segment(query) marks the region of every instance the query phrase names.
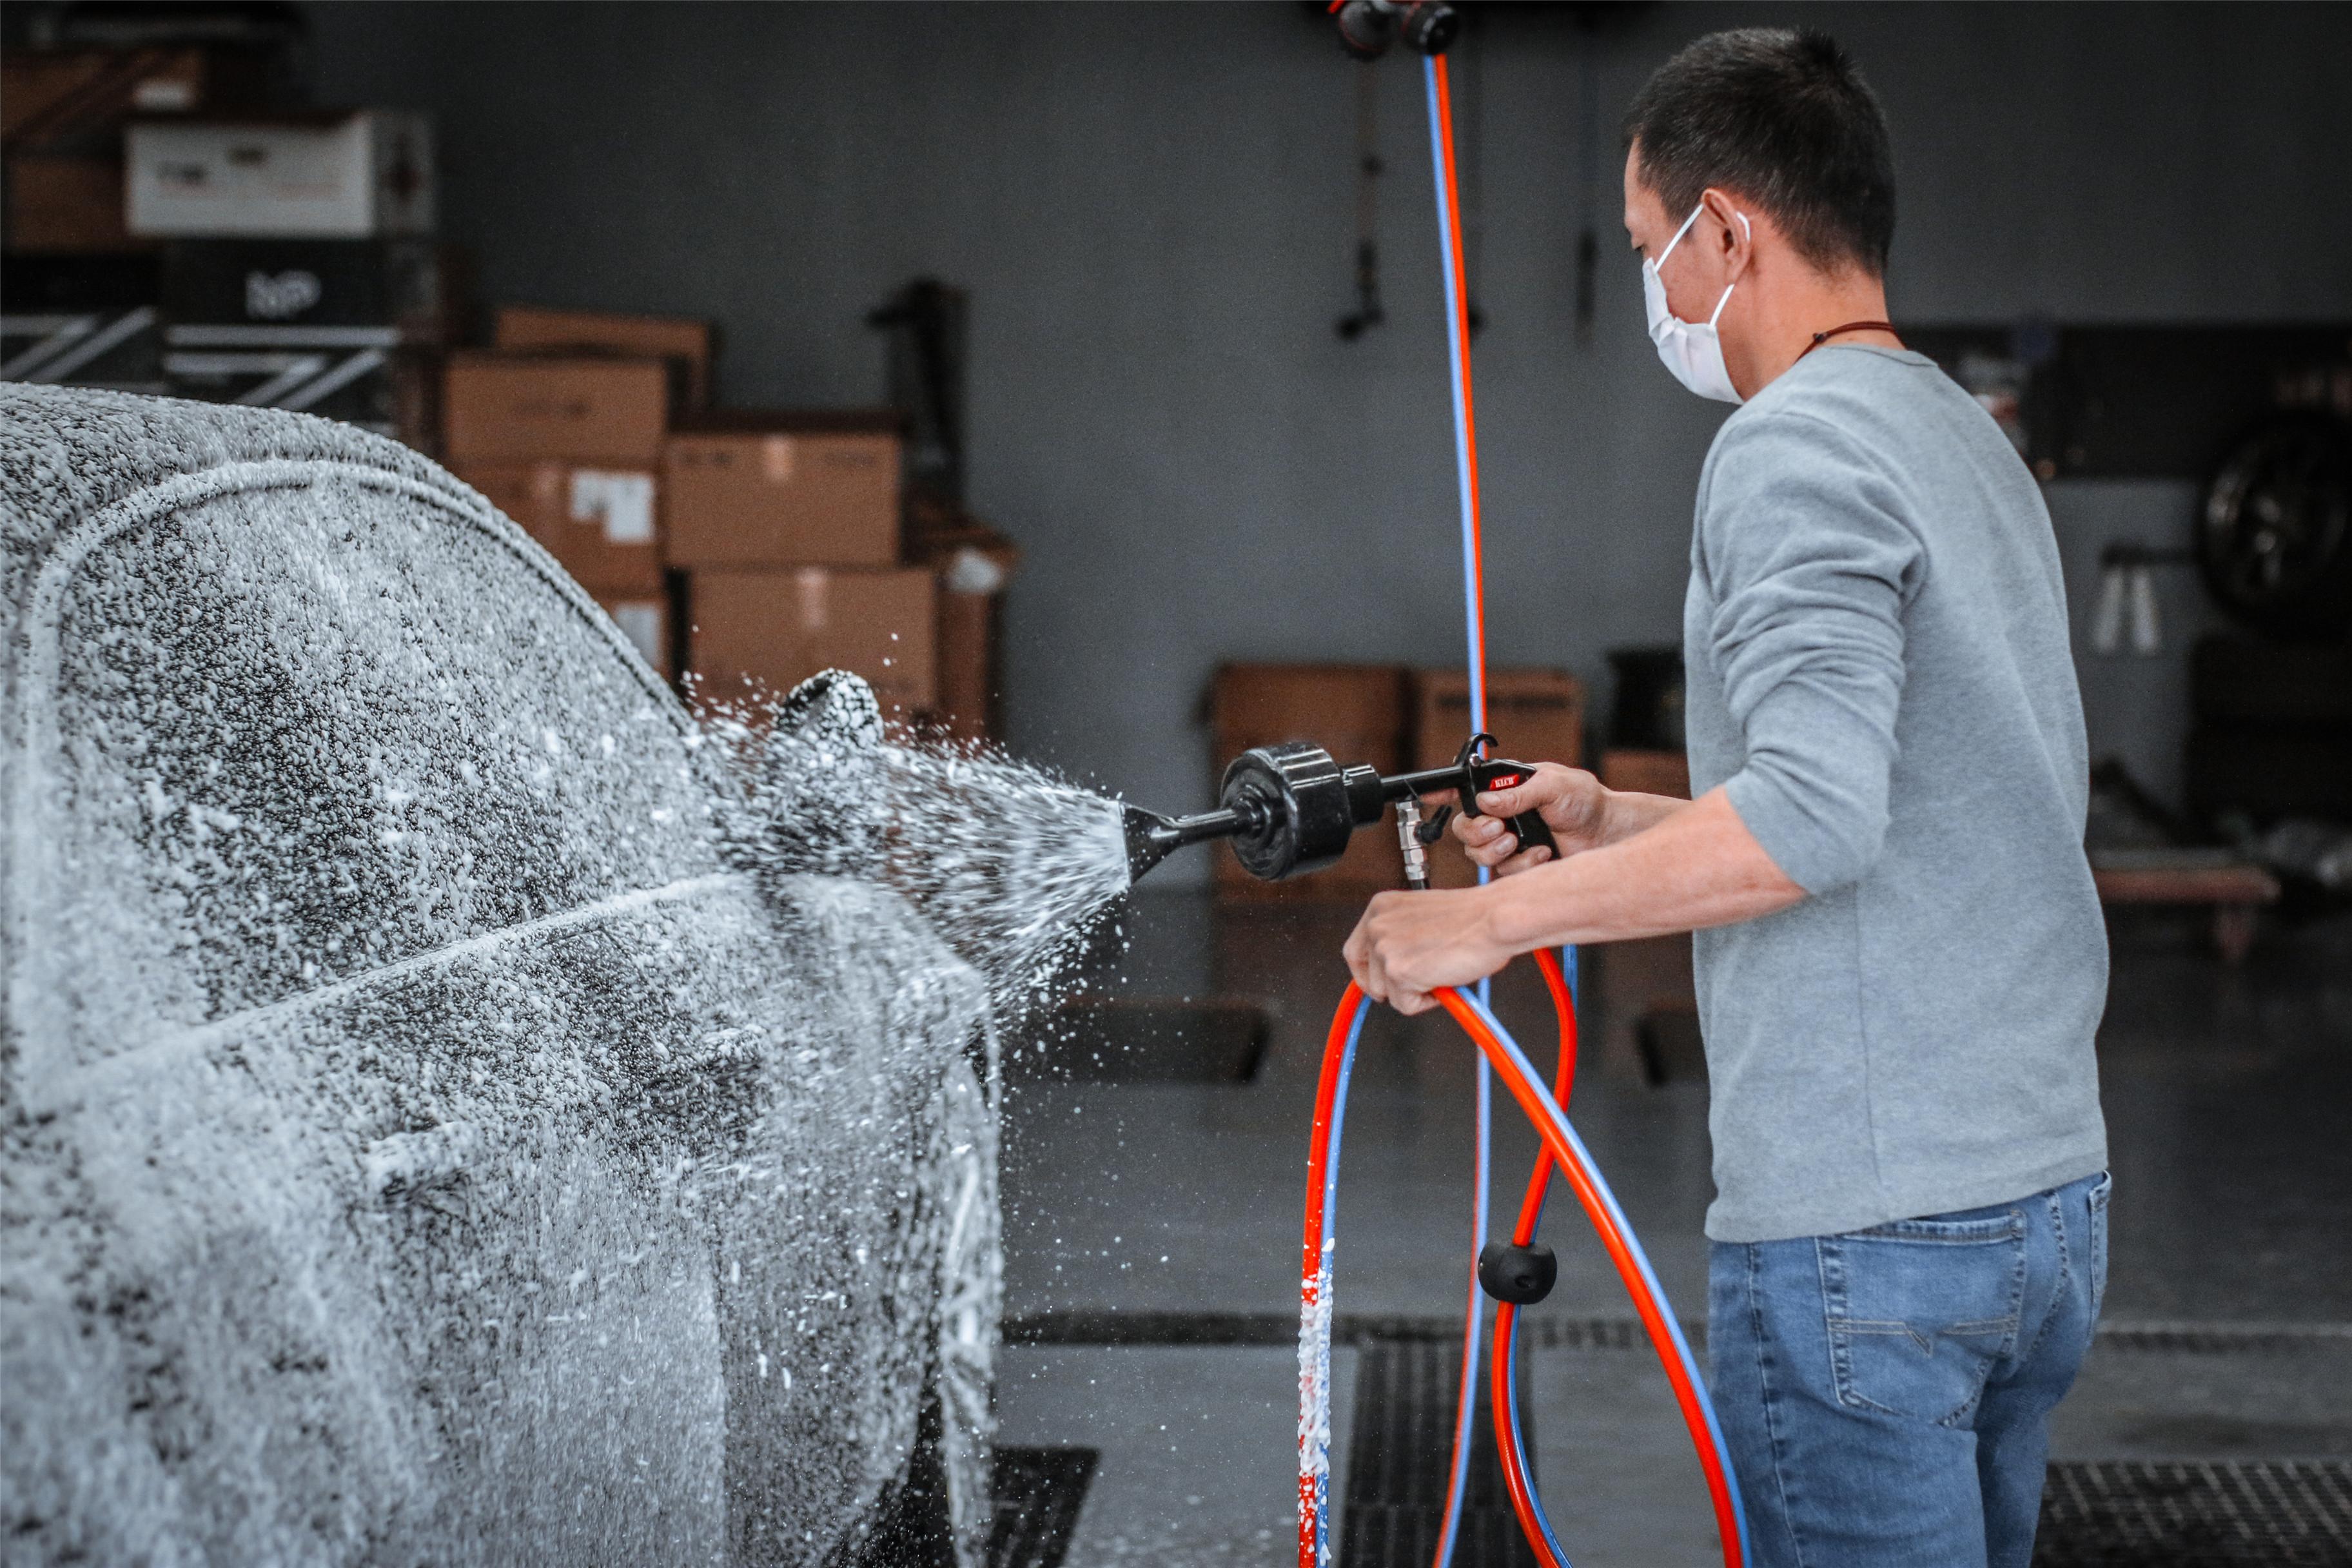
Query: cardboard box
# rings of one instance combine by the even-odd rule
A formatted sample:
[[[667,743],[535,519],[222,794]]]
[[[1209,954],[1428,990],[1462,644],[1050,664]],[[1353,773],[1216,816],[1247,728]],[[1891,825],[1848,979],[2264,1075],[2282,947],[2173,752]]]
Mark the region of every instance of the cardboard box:
[[[1586,702],[1582,683],[1566,670],[1530,668],[1490,668],[1485,681],[1486,728],[1496,737],[1501,754],[1531,763],[1556,762],[1580,767],[1583,759]],[[1460,668],[1414,670],[1411,681],[1413,768],[1433,767],[1452,761],[1471,732],[1467,674]]]
[[[12,253],[116,253],[144,248],[148,243],[131,235],[123,221],[123,167],[120,159],[108,153],[10,152],[5,163],[5,242]]]
[[[126,228],[122,129],[129,116],[186,113],[257,103],[265,85],[266,63],[256,50],[154,45],[142,47],[8,48],[0,52],[0,143],[7,150],[5,243],[11,253],[122,253],[150,246]],[[22,300],[11,300],[11,313],[27,309]]]
[[[672,563],[690,569],[773,567],[803,564],[874,568],[898,564],[900,541],[899,442],[894,413],[736,416],[696,422],[671,435],[663,465],[667,545]]]
[[[1211,695],[1214,760],[1203,800],[1213,799],[1225,765],[1244,749],[1281,741],[1303,740],[1323,746],[1344,764],[1367,763],[1386,773],[1401,770],[1405,759],[1406,671],[1398,666],[1229,664],[1217,670]],[[1340,861],[1326,870],[1276,883],[1262,882],[1249,876],[1226,847],[1213,851],[1219,893],[1304,899],[1355,899],[1380,889],[1402,887],[1402,865],[1391,815],[1357,830]]]
[[[1691,782],[1686,755],[1682,752],[1611,747],[1603,752],[1598,773],[1603,784],[1612,790],[1690,798]]]
[[[550,460],[530,464],[458,464],[454,470],[550,552],[579,583],[593,592],[634,599],[657,599],[663,595],[663,567],[658,538],[656,476],[651,471],[600,468]]]
[[[1002,739],[1001,694],[1002,595],[941,592],[939,599],[937,724],[950,739],[976,744]]]
[[[845,570],[804,566],[787,570],[701,571],[688,576],[689,662],[705,701],[732,702],[758,690],[775,697],[827,667],[849,669],[872,684],[887,716],[910,717],[936,707],[937,578],[928,570]]]
[[[1248,745],[1281,739],[1317,739],[1313,729],[1355,737],[1375,737],[1391,767],[1402,761],[1405,725],[1405,669],[1391,665],[1232,663],[1220,667],[1213,680],[1211,707],[1213,723],[1221,735],[1248,738]]]
[[[692,319],[504,305],[496,312],[493,343],[500,352],[541,353],[583,352],[661,360],[670,367],[674,412],[681,415],[698,414],[708,407],[710,396],[713,330],[709,322]]]
[[[1530,763],[1553,762],[1582,766],[1587,701],[1582,685],[1572,674],[1558,669],[1515,668],[1488,670],[1486,681],[1486,729],[1496,736],[1498,754]],[[1467,672],[1459,668],[1416,670],[1411,679],[1411,766],[1416,770],[1440,766],[1454,761],[1471,731]],[[1475,868],[1450,834],[1430,847],[1431,885],[1463,888],[1476,884]]]
[[[422,114],[370,110],[249,122],[159,121],[132,124],[126,133],[128,226],[132,234],[155,237],[298,237],[356,238],[430,234],[435,226],[436,193],[431,124]]]
[[[556,459],[599,467],[648,471],[659,468],[667,418],[667,375],[660,361],[556,356],[515,356],[467,353],[450,357],[444,392],[446,446],[452,462],[506,463]]]
[[[266,95],[268,62],[261,51],[233,47],[214,50],[194,46],[157,46],[139,47],[10,48],[0,54],[0,135],[10,148],[40,147],[115,132],[126,117],[221,110],[260,102]]]
[[[668,605],[666,597],[657,592],[649,595],[634,596],[594,595],[596,600],[649,667],[666,679],[670,677]]]
[[[938,643],[939,698],[933,721],[951,739],[975,743],[1003,738],[1003,593],[1019,564],[1022,553],[1013,541],[967,513],[944,514],[919,501],[909,508],[911,559],[938,572],[940,585]]]

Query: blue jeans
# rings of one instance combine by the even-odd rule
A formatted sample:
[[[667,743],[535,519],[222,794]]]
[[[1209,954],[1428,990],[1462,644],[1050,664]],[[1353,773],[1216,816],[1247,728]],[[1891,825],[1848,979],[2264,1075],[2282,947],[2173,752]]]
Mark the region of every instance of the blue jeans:
[[[1714,1243],[1710,1258],[1709,1344],[1712,1393],[1743,1493],[1757,1568],[2027,1567],[2045,1478],[2048,1415],[2072,1385],[2097,1321],[2106,1278],[2108,1176],[2103,1173],[2010,1204],[1886,1224],[1850,1234],[1748,1244]]]

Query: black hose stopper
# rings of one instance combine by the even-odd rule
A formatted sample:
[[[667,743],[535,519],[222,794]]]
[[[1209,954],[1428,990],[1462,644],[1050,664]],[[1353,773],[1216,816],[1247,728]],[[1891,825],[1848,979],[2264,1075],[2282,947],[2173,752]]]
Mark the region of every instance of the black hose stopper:
[[[1552,1249],[1538,1241],[1523,1247],[1506,1242],[1489,1242],[1480,1252],[1477,1272],[1480,1284],[1487,1294],[1498,1300],[1524,1306],[1539,1302],[1550,1294],[1558,1277],[1558,1260]]]

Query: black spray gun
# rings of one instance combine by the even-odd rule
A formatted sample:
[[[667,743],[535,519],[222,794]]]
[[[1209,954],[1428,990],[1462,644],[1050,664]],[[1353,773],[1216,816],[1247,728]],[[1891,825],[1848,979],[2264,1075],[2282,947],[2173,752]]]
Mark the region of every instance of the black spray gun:
[[[1355,829],[1378,821],[1390,803],[1397,803],[1410,883],[1426,886],[1424,849],[1444,832],[1451,807],[1421,821],[1417,801],[1433,791],[1454,790],[1465,815],[1480,816],[1475,798],[1480,792],[1513,787],[1533,774],[1532,764],[1479,754],[1494,737],[1480,732],[1466,741],[1452,764],[1384,777],[1369,765],[1342,765],[1320,747],[1297,741],[1252,749],[1234,759],[1223,773],[1220,809],[1172,819],[1129,805],[1124,808],[1127,851],[1132,877],[1139,878],[1180,847],[1227,837],[1244,868],[1261,879],[1274,880],[1324,868],[1342,856]],[[1557,853],[1557,844],[1540,816],[1530,811],[1509,819],[1521,848],[1541,846]]]

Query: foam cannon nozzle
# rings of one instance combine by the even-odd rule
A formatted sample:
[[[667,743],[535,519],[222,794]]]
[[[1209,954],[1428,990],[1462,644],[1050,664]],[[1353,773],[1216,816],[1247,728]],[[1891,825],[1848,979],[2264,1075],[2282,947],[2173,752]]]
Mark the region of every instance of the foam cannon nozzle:
[[[1448,766],[1384,777],[1370,765],[1342,765],[1322,748],[1299,741],[1246,750],[1228,765],[1222,783],[1220,809],[1188,816],[1169,817],[1131,805],[1125,807],[1126,845],[1132,877],[1139,878],[1179,847],[1216,838],[1231,838],[1236,858],[1254,877],[1272,880],[1321,869],[1340,858],[1355,829],[1379,821],[1390,802],[1449,789],[1456,792],[1465,811],[1475,816],[1476,792],[1512,785],[1533,771],[1528,764],[1478,755],[1492,737],[1474,735]],[[1540,817],[1531,813],[1511,820],[1522,846],[1557,847]]]

